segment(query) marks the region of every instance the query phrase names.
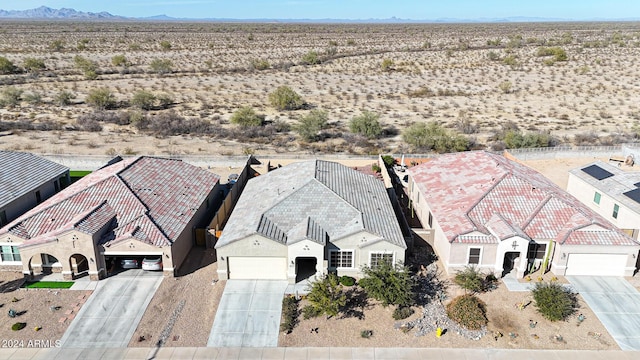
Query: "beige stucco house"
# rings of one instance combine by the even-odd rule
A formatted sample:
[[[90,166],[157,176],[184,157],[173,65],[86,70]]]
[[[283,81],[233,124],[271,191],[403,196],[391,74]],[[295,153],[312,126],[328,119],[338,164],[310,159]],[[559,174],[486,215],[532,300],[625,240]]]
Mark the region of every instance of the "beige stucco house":
[[[4,226],[59,191],[70,183],[69,168],[33,154],[9,151],[0,151],[0,228]],[[19,251],[16,244],[0,241],[0,270],[21,270],[21,260]]]
[[[520,277],[545,267],[551,270],[557,275],[634,275],[640,244],[536,171],[502,156],[482,151],[442,155],[426,163],[409,169],[409,195],[416,214],[428,233],[428,240],[441,260],[447,272],[451,273],[472,265],[501,276],[511,272]]]
[[[591,209],[615,225],[632,238],[638,241],[640,233],[640,171],[626,171],[616,166],[600,161],[570,170],[567,191]]]
[[[288,165],[249,180],[217,242],[218,274],[220,279],[280,279],[294,283],[330,272],[359,277],[363,266],[374,266],[381,261],[404,262],[407,246],[396,217],[389,197],[382,181],[337,163],[318,160],[312,160]]]
[[[150,157],[135,157],[107,166],[88,175],[0,229],[0,243],[8,243],[18,247],[21,259],[21,268],[26,277],[49,271],[59,271],[68,279],[87,274],[93,279],[104,278],[116,259],[149,256],[162,256],[164,273],[173,273],[185,259],[194,242],[194,228],[206,226],[222,196],[217,175],[181,161]]]

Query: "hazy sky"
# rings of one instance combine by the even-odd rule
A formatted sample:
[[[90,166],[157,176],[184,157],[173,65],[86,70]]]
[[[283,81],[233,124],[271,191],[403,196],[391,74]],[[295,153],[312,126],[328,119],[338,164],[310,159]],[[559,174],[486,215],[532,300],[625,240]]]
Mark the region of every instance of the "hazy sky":
[[[395,17],[409,19],[427,19],[450,18],[468,19],[495,18],[515,16],[557,18],[584,20],[599,18],[615,19],[619,18],[640,17],[640,1],[636,0],[111,0],[105,1],[87,0],[0,0],[0,9],[9,10],[24,10],[44,5],[53,8],[73,8],[77,10],[95,12],[106,11],[116,15],[140,17],[164,14],[174,17],[205,18],[234,18],[239,19],[262,18],[297,19],[320,19],[325,18],[350,19],[386,18]]]

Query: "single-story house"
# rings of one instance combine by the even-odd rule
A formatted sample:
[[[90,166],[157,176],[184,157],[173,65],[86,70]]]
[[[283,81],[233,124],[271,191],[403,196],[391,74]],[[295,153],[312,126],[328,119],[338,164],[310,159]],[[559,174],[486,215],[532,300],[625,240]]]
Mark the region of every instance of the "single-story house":
[[[334,162],[311,160],[288,165],[249,180],[215,246],[218,258],[218,274],[220,279],[280,279],[295,283],[331,272],[358,277],[363,266],[375,266],[383,260],[403,264],[407,246],[386,189],[379,179]]]
[[[9,151],[0,151],[0,228],[4,226],[59,191],[70,183],[69,168],[36,155],[28,153]],[[0,241],[0,270],[21,270],[20,266],[14,265],[20,262],[20,254],[15,244]]]
[[[86,176],[0,229],[0,243],[8,243],[18,247],[20,258],[17,263],[27,277],[46,271],[61,272],[66,279],[88,274],[93,279],[104,278],[111,267],[123,258],[151,256],[162,257],[165,273],[172,273],[180,266],[194,243],[195,227],[204,228],[215,210],[215,204],[219,204],[222,195],[218,176],[204,169],[176,160],[143,156],[127,159],[102,168]]]
[[[590,164],[574,169],[569,172],[567,191],[583,203],[615,225],[632,238],[638,241],[640,233],[640,171],[625,171],[618,167],[601,161],[597,161]]]
[[[609,222],[533,169],[495,154],[483,151],[442,155],[424,164],[409,168],[409,196],[416,214],[429,233],[429,240],[449,274],[470,265],[504,276],[513,270],[518,278],[542,268],[548,268],[558,275],[610,275],[629,276],[634,274],[640,245]]]

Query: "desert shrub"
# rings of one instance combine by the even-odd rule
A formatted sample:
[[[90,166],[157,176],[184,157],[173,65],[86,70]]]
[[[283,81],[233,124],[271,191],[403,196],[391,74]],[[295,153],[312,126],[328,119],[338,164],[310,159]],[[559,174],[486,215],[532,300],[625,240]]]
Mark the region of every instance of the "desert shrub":
[[[559,47],[540,47],[537,51],[536,55],[539,57],[553,56],[553,61],[567,61],[568,57],[565,50],[563,48]]]
[[[143,90],[141,90],[134,93],[133,97],[130,104],[143,110],[151,110],[154,106],[156,99],[155,95],[153,93]]]
[[[120,54],[112,57],[111,61],[114,66],[123,66],[123,67],[128,65],[127,59],[126,59],[125,55],[121,54]]]
[[[474,134],[478,132],[478,125],[465,116],[460,116],[458,120],[455,122],[455,126],[456,130],[464,134]]]
[[[376,173],[380,173],[382,169],[381,168],[377,163],[373,163],[371,167],[372,171]]]
[[[307,297],[309,304],[303,308],[303,314],[305,319],[319,316],[324,314],[329,318],[338,315],[347,302],[347,298],[342,286],[339,282],[338,277],[334,274],[330,274],[310,284],[310,288]]]
[[[305,141],[314,141],[319,139],[319,135],[320,131],[327,128],[328,124],[328,115],[326,111],[318,109],[314,109],[308,114],[299,119],[299,123],[295,126],[295,130]]]
[[[497,53],[493,51],[489,51],[487,55],[487,58],[491,61],[496,61],[500,60],[500,55]]]
[[[168,41],[164,40],[159,43],[159,44],[162,50],[168,51],[169,50],[172,48],[172,44]]]
[[[311,50],[304,55],[303,54],[302,60],[301,58],[302,64],[311,65],[320,64],[321,62],[318,52],[313,50]]]
[[[252,107],[248,106],[243,106],[235,111],[230,118],[230,122],[233,124],[239,125],[242,127],[249,127],[260,126],[263,124],[264,118],[260,116],[254,111]]]
[[[158,106],[162,108],[162,109],[166,109],[170,107],[174,102],[174,97],[170,94],[165,93],[161,93],[161,94],[156,95],[156,99],[158,102]]]
[[[250,63],[250,67],[253,69],[258,70],[265,70],[269,68],[270,66],[269,62],[267,60],[263,59],[252,59]]]
[[[80,51],[85,50],[86,50],[88,43],[89,45],[90,40],[86,38],[85,38],[78,40],[76,48]]]
[[[368,339],[372,337],[373,335],[373,330],[362,330],[360,334],[362,338]]]
[[[97,72],[98,68],[96,63],[90,60],[79,55],[74,56],[74,62],[76,66],[83,74],[87,79],[97,79]]]
[[[470,330],[478,330],[487,325],[488,321],[486,314],[486,304],[474,295],[467,294],[456,297],[446,307],[448,317],[460,325]]]
[[[79,116],[77,122],[87,123],[92,121],[99,122],[110,123],[120,125],[127,125],[131,123],[130,116],[129,112],[123,112],[96,111],[87,114],[83,114]]]
[[[285,296],[283,299],[282,305],[283,321],[280,325],[280,331],[287,333],[291,333],[295,327],[298,323],[299,313],[298,305],[299,301],[292,296]]]
[[[98,132],[102,130],[102,125],[92,116],[81,116],[76,119],[76,124],[80,130],[84,131],[93,132]]]
[[[42,102],[42,96],[40,93],[36,92],[30,92],[23,95],[23,99],[30,104],[34,105],[41,104]]]
[[[25,328],[27,324],[23,322],[16,322],[11,326],[11,330],[13,331],[17,331],[21,330]]]
[[[469,139],[462,135],[456,134],[451,134],[443,127],[435,122],[425,123],[416,123],[405,129],[402,135],[403,140],[417,150],[433,150],[439,153],[450,152],[464,151],[469,149],[470,145]]]
[[[341,285],[346,286],[351,286],[355,285],[356,281],[356,279],[350,276],[343,275],[345,276],[340,276],[339,281]]]
[[[66,91],[62,91],[56,95],[54,99],[55,103],[56,103],[60,106],[65,106],[70,105],[75,96],[73,93]]]
[[[503,58],[503,62],[505,65],[514,66],[518,65],[517,59],[515,55],[509,54],[511,55],[508,55]]]
[[[538,311],[542,316],[551,321],[557,321],[565,319],[576,311],[577,303],[576,295],[562,285],[555,282],[537,282],[531,291],[535,301],[535,305]]]
[[[511,92],[512,87],[512,83],[509,81],[502,81],[498,86],[501,92],[507,94]]]
[[[86,99],[86,103],[95,108],[99,110],[104,110],[112,108],[116,106],[116,100],[114,96],[109,89],[105,88],[97,88],[90,91]]]
[[[15,87],[10,86],[3,89],[0,93],[0,106],[5,107],[13,107],[19,105],[22,97],[23,90]]]
[[[157,74],[161,75],[171,73],[172,71],[173,64],[171,60],[167,59],[153,59],[149,65],[150,71]]]
[[[518,130],[507,130],[501,140],[503,140],[507,148],[513,149],[516,148],[524,148],[547,147],[555,145],[556,141],[551,135],[545,132],[532,132],[524,134]]]
[[[12,61],[11,61],[5,57],[0,57],[0,74],[12,74],[16,72],[17,72],[17,68]]]
[[[305,103],[301,96],[289,87],[287,86],[280,86],[274,91],[269,94],[269,100],[270,104],[278,110],[295,110],[300,109],[304,107]]]
[[[480,292],[484,291],[484,283],[483,278],[486,276],[480,272],[475,266],[469,265],[471,266],[466,266],[463,270],[457,271],[454,278],[454,283],[467,291],[474,293]]]
[[[374,112],[367,111],[365,110],[359,115],[352,118],[349,124],[349,128],[352,133],[357,134],[363,135],[369,139],[373,139],[378,138],[382,135],[383,131],[382,126],[380,122],[380,115]]]
[[[44,60],[36,58],[28,57],[26,57],[23,61],[23,67],[26,71],[31,73],[43,70],[47,69]]]
[[[411,307],[407,306],[398,306],[394,311],[392,316],[394,320],[401,320],[405,319],[414,314],[415,311]]]
[[[409,273],[409,269],[398,264],[392,264],[386,261],[382,261],[376,267],[370,267],[366,266],[362,268],[363,278],[357,283],[366,291],[368,295],[381,302],[383,306],[393,305],[404,306],[409,306],[413,304],[415,294],[413,290],[415,284]]]
[[[387,58],[383,60],[381,64],[381,70],[384,72],[388,72],[393,70],[394,65],[394,61],[390,59]]]
[[[390,167],[396,164],[396,160],[393,156],[389,155],[384,155],[383,154],[382,159],[384,163],[387,167]]]
[[[65,41],[61,39],[55,39],[57,40],[53,40],[49,45],[49,49],[53,51],[61,51],[63,50],[65,45]]]

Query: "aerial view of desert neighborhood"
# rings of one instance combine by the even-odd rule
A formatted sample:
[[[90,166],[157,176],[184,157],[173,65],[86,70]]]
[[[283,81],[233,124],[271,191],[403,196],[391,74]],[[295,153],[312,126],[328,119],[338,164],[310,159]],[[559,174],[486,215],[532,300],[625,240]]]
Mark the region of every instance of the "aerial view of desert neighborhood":
[[[206,16],[127,18],[106,13],[42,7],[23,11],[0,11],[0,358],[263,359],[367,358],[392,359],[422,356],[532,356],[636,358],[640,353],[640,173],[636,160],[640,159],[640,22],[636,19],[621,21],[551,21],[541,18],[481,21],[337,21],[195,20]]]

